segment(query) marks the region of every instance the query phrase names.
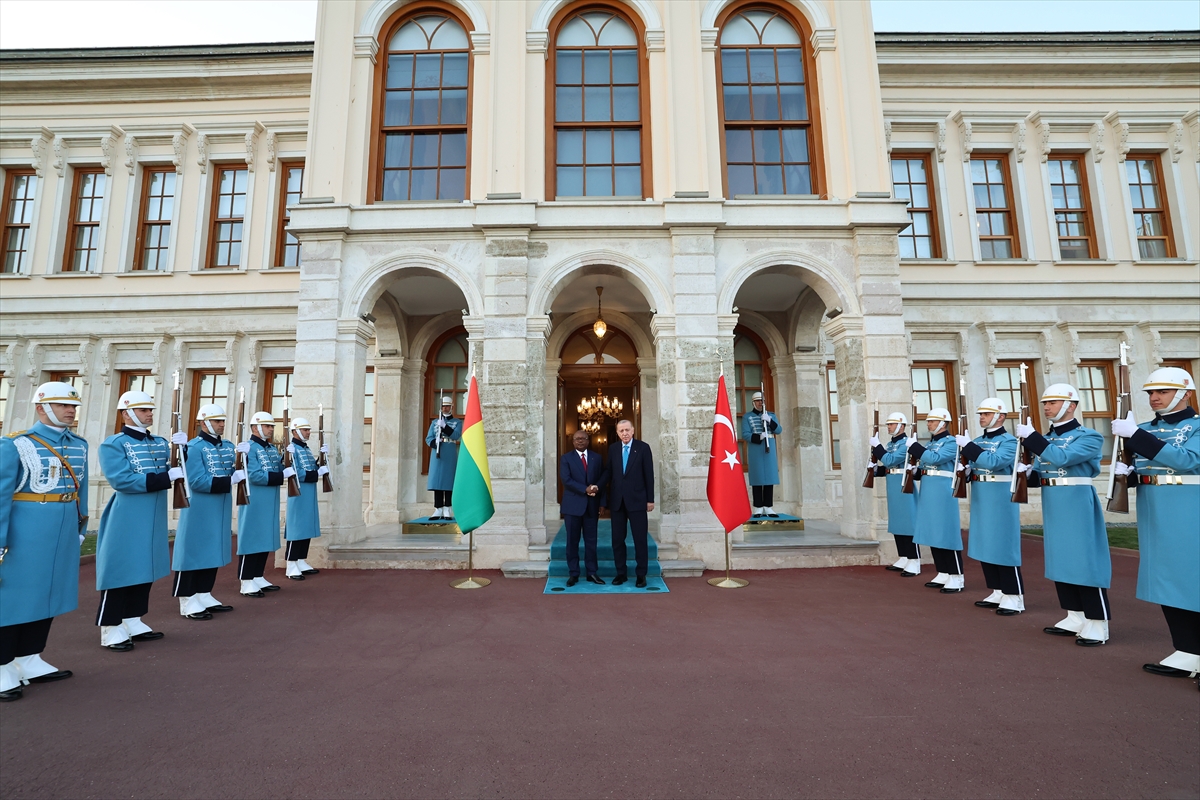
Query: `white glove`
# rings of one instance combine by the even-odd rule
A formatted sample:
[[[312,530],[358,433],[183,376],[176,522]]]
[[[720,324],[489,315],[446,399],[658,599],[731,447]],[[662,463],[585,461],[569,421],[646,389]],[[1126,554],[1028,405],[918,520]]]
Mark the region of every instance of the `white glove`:
[[[329,451],[327,446],[329,445],[325,444],[320,446],[319,451],[322,453],[327,455]]]
[[[329,470],[327,466],[322,466],[317,469],[318,476],[323,476],[329,474]]]
[[[168,471],[169,479],[173,482],[185,478],[185,470],[180,467],[171,467]]]
[[[1116,436],[1124,438],[1130,438],[1138,429],[1132,410],[1124,419],[1114,419],[1111,424],[1112,433]]]
[[[872,448],[880,446],[881,444],[880,440],[877,435],[873,435],[869,440],[869,444]]]
[[[231,476],[231,486],[239,483],[246,480],[246,472],[243,470],[235,470]]]
[[[1018,463],[1017,467],[1017,471],[1021,473],[1030,473],[1034,470],[1031,464]]]
[[[1016,427],[1016,433],[1018,438],[1023,439],[1027,438],[1031,435],[1036,432],[1031,423],[1031,418],[1027,418],[1024,424],[1019,423]]]
[[[179,445],[187,445],[189,440],[187,434],[182,431],[178,431],[172,434],[171,439],[172,444]]]
[[[876,462],[870,462],[868,465],[868,469],[874,470],[878,466]]]
[[[79,538],[79,542],[81,546],[83,544],[85,539],[85,535],[80,533]]]
[[[912,447],[912,445],[917,444],[918,440],[916,436],[909,436],[906,440],[906,449]]]
[[[244,454],[249,453],[250,449],[250,443],[246,441],[237,444],[235,448],[237,452]]]
[[[286,467],[283,471],[283,476],[285,480],[295,476],[297,472],[291,467]]]
[[[1126,476],[1134,472],[1134,469],[1130,466],[1120,461],[1116,461],[1114,465],[1114,471],[1117,476]]]
[[[958,472],[963,472],[965,469],[964,465],[960,462],[959,461],[956,465],[955,471]]]
[[[972,439],[968,436],[959,434],[954,437],[960,449],[971,443]]]
[[[289,442],[286,448],[286,451],[294,456],[295,452],[295,445]]]

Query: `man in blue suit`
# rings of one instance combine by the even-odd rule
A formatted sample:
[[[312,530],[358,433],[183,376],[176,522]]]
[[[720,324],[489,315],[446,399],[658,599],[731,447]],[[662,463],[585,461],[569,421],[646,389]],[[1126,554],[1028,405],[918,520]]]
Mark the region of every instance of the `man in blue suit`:
[[[616,573],[613,584],[620,585],[627,581],[627,552],[625,541],[627,524],[632,531],[636,561],[636,587],[645,589],[648,566],[648,513],[654,509],[654,474],[651,449],[647,443],[634,439],[634,425],[628,420],[620,420],[615,428],[620,442],[610,445],[608,462],[598,484],[609,488],[607,505],[611,512],[612,540]]]
[[[572,437],[574,449],[561,457],[560,470],[563,493],[560,509],[565,521],[567,540],[566,556],[569,570],[567,587],[576,585],[580,575],[578,544],[581,533],[583,538],[587,581],[596,584],[606,583],[598,576],[597,537],[599,510],[603,500],[598,488],[604,468],[599,454],[589,450],[590,436],[585,430],[577,430]]]

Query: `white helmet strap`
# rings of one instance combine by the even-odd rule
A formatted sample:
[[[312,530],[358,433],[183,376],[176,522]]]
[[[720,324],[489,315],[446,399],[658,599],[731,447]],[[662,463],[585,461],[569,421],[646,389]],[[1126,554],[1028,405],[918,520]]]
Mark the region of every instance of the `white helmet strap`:
[[[132,409],[127,408],[123,412],[130,428],[138,430],[140,432],[145,433],[147,429],[142,424]]]
[[[1068,405],[1075,401],[1067,400],[1063,400],[1058,411],[1050,420],[1051,422],[1058,423],[1066,414],[1068,409]]]
[[[66,426],[58,419],[54,412],[50,403],[42,403],[41,407],[52,424],[52,427],[56,427],[60,429],[65,429]]]
[[[217,435],[211,424],[211,421],[206,419],[203,423],[209,434],[213,436],[217,436]]]

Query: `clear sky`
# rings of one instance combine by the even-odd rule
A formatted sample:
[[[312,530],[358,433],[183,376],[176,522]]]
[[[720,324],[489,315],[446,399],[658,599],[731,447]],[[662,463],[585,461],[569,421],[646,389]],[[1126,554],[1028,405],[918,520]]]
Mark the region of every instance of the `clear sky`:
[[[169,45],[311,40],[314,36],[317,0],[0,0],[0,49],[24,48]],[[991,31],[1075,31],[1200,29],[1200,2],[1196,0],[872,0],[876,30],[952,32]]]

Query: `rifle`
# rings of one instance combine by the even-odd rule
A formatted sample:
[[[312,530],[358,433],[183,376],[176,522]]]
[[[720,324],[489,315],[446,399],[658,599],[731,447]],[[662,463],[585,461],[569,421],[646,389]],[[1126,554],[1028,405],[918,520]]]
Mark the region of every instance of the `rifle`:
[[[244,387],[239,387],[239,404],[237,414],[236,444],[244,440],[246,427],[245,420],[245,394]],[[248,484],[249,480],[242,480],[236,486],[236,504],[240,506],[248,505],[250,501]],[[235,459],[235,470],[245,471],[246,467],[244,454],[238,450]]]
[[[919,463],[919,458],[909,454],[902,485],[902,493],[907,494],[913,494],[915,490],[915,468]],[[910,422],[910,437],[915,437],[917,430],[917,397],[915,391],[912,400],[912,418]]]
[[[283,449],[281,455],[282,465],[285,469],[293,466],[293,462],[291,452],[287,449],[291,442],[291,435],[288,423],[289,411],[286,405],[283,414],[284,440]],[[288,497],[296,497],[301,495],[301,488],[298,480],[294,474],[287,479],[287,493]]]
[[[1119,461],[1132,468],[1134,461],[1134,454],[1121,437],[1114,437],[1114,448],[1110,463],[1108,490],[1106,495],[1108,511],[1116,513],[1129,513],[1129,496],[1128,475],[1117,475],[1114,467]],[[1118,381],[1117,418],[1121,419],[1128,415],[1131,408],[1130,379],[1127,357],[1128,345],[1124,341],[1120,345],[1120,361]]]
[[[320,468],[327,466],[327,457],[323,450],[324,446],[323,419],[323,405],[319,403],[318,422],[318,428],[319,444],[320,448],[318,452],[317,464]],[[322,475],[322,489],[323,493],[328,493],[333,491],[333,485],[328,473]]]
[[[1020,442],[1014,461],[1013,472],[1010,482],[1010,498],[1013,503],[1024,504],[1028,503],[1028,473],[1018,468],[1022,464],[1029,466],[1032,462],[1031,452]],[[1029,419],[1032,425],[1031,409],[1026,373],[1028,367],[1023,361],[1020,365],[1020,408],[1017,417],[1018,424],[1025,419]]]
[[[443,390],[439,388],[437,401],[438,403],[435,430],[435,457],[440,458],[440,446],[442,438],[443,422],[442,418],[441,405],[440,406]]]
[[[876,469],[871,466],[873,456],[873,452],[869,452],[867,471],[862,486],[864,488],[874,488],[874,483],[876,475]],[[878,438],[879,428],[879,414],[878,403],[876,400],[874,408],[873,436]]]
[[[174,377],[174,385],[172,401],[172,420],[176,431],[182,430],[182,401],[179,372],[175,370]],[[190,507],[190,490],[185,477],[174,480],[173,485],[173,506],[176,510]],[[181,466],[180,445],[172,443],[171,448],[170,465],[173,469]]]
[[[963,499],[967,497],[967,470],[969,466],[969,462],[959,449],[958,461],[962,468],[961,470],[956,470],[952,496],[958,499]],[[960,435],[968,435],[969,427],[968,417],[965,412],[966,407],[965,380],[960,377],[959,406],[960,414],[958,418],[958,431]]]
[[[770,418],[769,413],[766,408],[765,399],[766,399],[765,390],[765,383],[760,381],[760,392],[763,396],[763,412],[762,416],[763,420],[763,440],[765,444],[765,452],[769,453],[771,450],[771,441],[774,437],[769,430],[767,424]]]

